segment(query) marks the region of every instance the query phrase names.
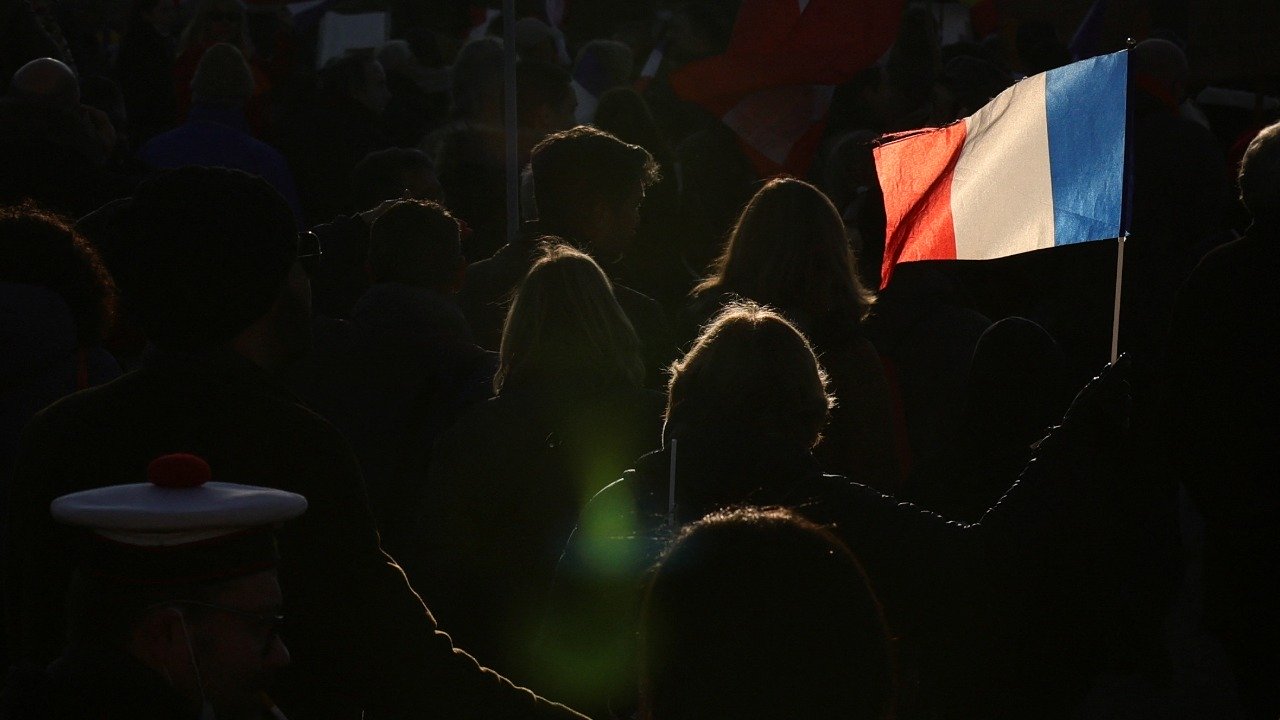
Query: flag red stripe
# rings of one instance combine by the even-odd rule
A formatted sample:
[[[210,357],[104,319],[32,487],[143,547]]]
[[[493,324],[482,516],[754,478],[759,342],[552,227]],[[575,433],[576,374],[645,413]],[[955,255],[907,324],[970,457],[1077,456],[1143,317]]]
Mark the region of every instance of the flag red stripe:
[[[728,49],[724,54],[693,61],[671,74],[671,85],[678,97],[703,106],[718,116],[729,112],[743,97],[766,88],[789,85],[834,85],[847,81],[858,72],[876,62],[894,43],[905,2],[901,0],[812,0],[802,14],[795,0],[750,0],[741,4]]]
[[[887,224],[881,287],[887,286],[895,265],[900,262],[937,259],[955,259],[956,241],[951,209],[951,188],[953,173],[965,141],[966,123],[958,122],[949,126],[889,142],[875,149],[876,166],[884,197]]]

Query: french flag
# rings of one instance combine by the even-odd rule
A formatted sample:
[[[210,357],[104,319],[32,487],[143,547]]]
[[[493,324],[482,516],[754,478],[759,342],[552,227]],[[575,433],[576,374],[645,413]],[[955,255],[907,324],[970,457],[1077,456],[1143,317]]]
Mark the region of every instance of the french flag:
[[[975,114],[945,127],[890,135],[873,151],[884,198],[887,223],[881,287],[887,286],[895,264],[920,260],[991,259],[1044,248],[1120,237],[1126,217],[1126,140],[1128,57],[1125,51],[1084,60],[1022,80],[993,99]]]

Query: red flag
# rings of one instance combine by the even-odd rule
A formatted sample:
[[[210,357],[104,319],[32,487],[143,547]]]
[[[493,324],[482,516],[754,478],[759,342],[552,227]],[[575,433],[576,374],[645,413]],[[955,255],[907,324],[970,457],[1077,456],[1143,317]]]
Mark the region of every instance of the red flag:
[[[673,73],[671,83],[678,96],[701,105],[724,120],[739,134],[745,149],[762,175],[788,172],[802,176],[807,170],[822,132],[833,86],[848,80],[877,61],[894,42],[905,0],[744,0],[736,18],[729,48],[724,54],[694,62]]]

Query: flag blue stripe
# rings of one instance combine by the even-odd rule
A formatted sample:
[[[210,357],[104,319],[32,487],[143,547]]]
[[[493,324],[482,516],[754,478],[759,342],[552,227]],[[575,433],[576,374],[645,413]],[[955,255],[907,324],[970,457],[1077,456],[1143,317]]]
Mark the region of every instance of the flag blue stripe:
[[[1055,246],[1117,237],[1120,232],[1124,187],[1126,104],[1128,61],[1126,51],[1093,58],[1049,71],[1046,75],[1046,113],[1054,210]]]

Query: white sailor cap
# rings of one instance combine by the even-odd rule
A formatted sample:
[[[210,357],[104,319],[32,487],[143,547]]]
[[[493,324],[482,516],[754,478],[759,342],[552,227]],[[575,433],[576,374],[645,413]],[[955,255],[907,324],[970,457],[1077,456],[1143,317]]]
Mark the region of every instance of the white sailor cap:
[[[264,487],[213,481],[209,463],[192,454],[172,454],[159,457],[147,466],[147,483],[108,486],[61,496],[51,503],[51,513],[57,521],[87,530],[77,549],[82,570],[92,575],[127,582],[150,583],[200,582],[234,577],[273,567],[279,559],[274,540],[274,527],[305,512],[308,503],[302,495]]]

